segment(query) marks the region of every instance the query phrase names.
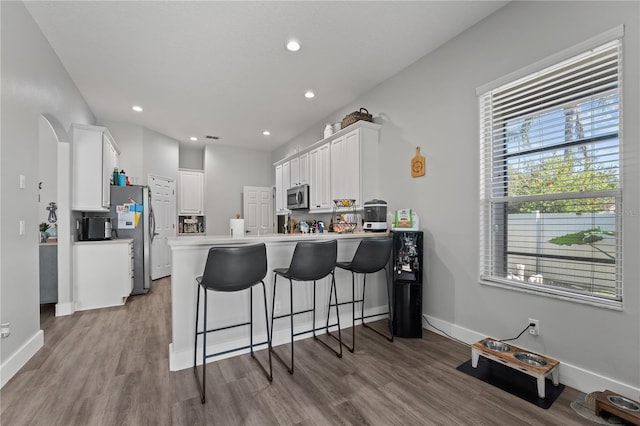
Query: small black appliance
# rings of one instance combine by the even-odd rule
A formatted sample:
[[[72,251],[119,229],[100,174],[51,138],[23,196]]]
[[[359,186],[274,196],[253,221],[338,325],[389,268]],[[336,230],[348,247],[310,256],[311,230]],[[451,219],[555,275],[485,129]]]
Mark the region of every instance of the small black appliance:
[[[80,240],[85,241],[110,240],[112,237],[112,225],[110,217],[82,217],[80,225],[80,234],[79,236]]]

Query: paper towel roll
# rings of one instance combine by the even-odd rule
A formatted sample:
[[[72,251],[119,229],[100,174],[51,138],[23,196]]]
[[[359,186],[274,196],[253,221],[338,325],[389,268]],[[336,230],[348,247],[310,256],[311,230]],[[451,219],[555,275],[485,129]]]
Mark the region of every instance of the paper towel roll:
[[[244,231],[244,219],[230,219],[230,234],[232,238],[243,238],[245,234]]]

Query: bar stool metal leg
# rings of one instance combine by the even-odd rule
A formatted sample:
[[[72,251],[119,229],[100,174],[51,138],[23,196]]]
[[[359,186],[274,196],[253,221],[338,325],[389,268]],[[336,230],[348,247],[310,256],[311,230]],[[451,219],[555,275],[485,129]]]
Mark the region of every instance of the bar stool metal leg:
[[[328,330],[328,316],[326,326],[321,328],[316,327],[316,281],[331,275],[330,304],[332,296],[336,295],[334,271],[336,263],[337,247],[336,240],[324,242],[300,242],[296,245],[289,268],[280,268],[274,269],[274,289],[272,303],[272,324],[271,333],[273,333],[274,320],[289,317],[291,356],[290,365],[286,363],[272,347],[270,349],[275,357],[285,366],[291,375],[294,370],[294,337],[312,332],[314,338],[335,353],[338,357],[342,357],[342,345],[338,344],[338,349],[334,349],[322,339],[317,338],[316,331],[323,329]],[[294,311],[293,294],[293,280],[304,282],[313,282],[313,304],[312,308],[298,311]],[[279,275],[289,280],[290,305],[290,313],[282,315],[275,315],[275,301],[277,289],[277,279]],[[307,330],[294,332],[294,316],[305,313],[312,313],[312,328]]]
[[[195,329],[194,327],[195,332],[194,347],[194,360],[193,364],[194,372],[196,372],[197,356],[197,348],[198,326],[199,313],[200,295],[200,287],[198,284],[197,289],[196,314],[195,325]]]
[[[371,330],[384,337],[389,341],[392,342],[394,341],[394,337],[391,332],[387,335],[382,332],[375,329],[367,325],[364,320],[366,318],[364,314],[364,303],[366,283],[366,274],[364,274],[363,282],[362,305],[361,315],[363,327]],[[384,268],[387,287],[388,289],[388,276],[386,267]],[[391,331],[391,315],[390,314],[388,320],[389,330]],[[388,312],[391,312],[390,308]]]
[[[279,360],[285,367],[289,373],[289,374],[293,374],[294,370],[294,346],[293,341],[294,337],[293,322],[293,298],[292,283],[289,279],[290,287],[290,314],[284,315],[275,316],[275,302],[277,286],[277,274],[274,274],[274,287],[272,303],[271,336],[273,332],[274,326],[274,320],[288,316],[290,320],[290,333],[291,355],[291,361],[290,366],[286,363],[274,349],[270,346],[269,350],[277,360]],[[272,337],[270,340],[272,341]]]
[[[208,297],[207,292],[208,291],[204,290],[204,302],[203,311],[204,309],[203,317],[204,323],[202,332],[197,332],[197,326],[196,329],[196,346],[197,344],[197,335],[201,333],[203,337],[202,358],[202,382],[198,377],[197,368],[194,362],[194,373],[199,385],[199,389],[201,393],[201,401],[203,405],[205,403],[206,387],[206,353],[207,319]],[[200,285],[198,286],[198,302],[199,300]],[[198,318],[198,313],[197,311],[196,322]]]
[[[269,328],[268,315],[267,308],[266,287],[263,281],[262,283],[263,291],[263,298],[265,313],[265,323],[267,326],[267,335],[269,336],[267,344],[268,344],[268,350],[269,368],[268,372],[265,367],[257,358],[253,349],[253,328],[252,299],[253,287],[251,287],[250,292],[250,303],[249,307],[250,311],[250,327],[251,331],[250,344],[250,353],[252,358],[256,361],[267,377],[270,382],[273,380],[272,370],[271,345],[271,340]]]
[[[313,308],[296,312],[293,311],[293,284],[291,279],[289,279],[290,289],[290,313],[278,316],[274,316],[275,298],[277,286],[277,273],[274,279],[274,290],[272,302],[272,312],[271,333],[273,333],[275,319],[283,318],[288,316],[290,321],[290,331],[291,357],[289,366],[272,347],[270,349],[276,359],[280,361],[291,375],[294,371],[294,337],[305,333],[312,332],[314,339],[332,351],[337,357],[342,358],[342,346],[340,343],[337,350],[330,346],[323,340],[318,338],[316,331],[320,329],[315,326],[316,306],[316,280],[313,281]],[[299,314],[312,312],[312,318],[313,329],[294,333],[294,323],[293,316]],[[341,343],[340,324],[338,315],[338,336],[337,338],[328,332],[329,312],[327,318],[327,325],[324,327],[329,335]],[[335,282],[335,278],[332,273],[332,278],[330,290],[330,304],[331,298],[335,293],[336,301],[337,295]],[[338,314],[338,308],[336,305],[336,311]]]
[[[335,276],[332,271],[332,281],[330,291],[330,296],[327,313],[327,319],[325,327],[327,335],[333,338],[338,341],[339,345],[339,351],[336,351],[324,342],[322,340],[321,342],[335,353],[338,358],[342,358],[342,347],[344,344],[341,338],[341,331],[339,311],[339,306],[337,294],[337,290],[335,282]],[[331,305],[336,307],[336,316],[338,331],[338,337],[336,338],[334,334],[329,331],[329,321]],[[332,296],[335,296],[335,304],[332,304]]]

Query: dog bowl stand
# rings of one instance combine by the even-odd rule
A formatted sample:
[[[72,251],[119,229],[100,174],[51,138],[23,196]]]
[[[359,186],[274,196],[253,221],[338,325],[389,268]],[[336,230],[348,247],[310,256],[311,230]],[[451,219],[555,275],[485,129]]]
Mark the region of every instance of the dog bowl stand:
[[[635,425],[640,425],[640,412],[627,410],[614,404],[608,400],[608,396],[616,396],[623,397],[609,390],[606,390],[597,396],[595,403],[595,415],[600,416],[601,411],[605,411],[623,419]]]
[[[538,396],[543,399],[545,398],[545,380],[546,376],[551,375],[552,382],[554,386],[559,386],[559,361],[532,352],[509,344],[510,352],[502,352],[491,350],[484,346],[482,342],[489,341],[494,341],[494,339],[488,338],[472,344],[472,367],[477,368],[479,357],[482,356],[486,358],[500,363],[533,377],[537,379],[537,388]],[[547,365],[539,367],[524,363],[513,356],[518,352],[524,352],[539,356],[547,362]]]

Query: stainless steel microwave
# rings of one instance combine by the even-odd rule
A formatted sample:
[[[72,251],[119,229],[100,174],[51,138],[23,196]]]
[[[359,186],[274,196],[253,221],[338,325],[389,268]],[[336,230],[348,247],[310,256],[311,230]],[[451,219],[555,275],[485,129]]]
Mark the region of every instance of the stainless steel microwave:
[[[287,208],[290,210],[309,210],[309,185],[305,184],[291,188],[287,190]]]

